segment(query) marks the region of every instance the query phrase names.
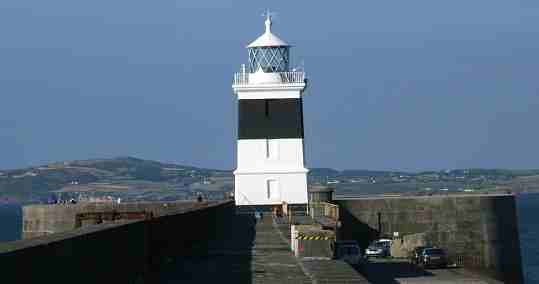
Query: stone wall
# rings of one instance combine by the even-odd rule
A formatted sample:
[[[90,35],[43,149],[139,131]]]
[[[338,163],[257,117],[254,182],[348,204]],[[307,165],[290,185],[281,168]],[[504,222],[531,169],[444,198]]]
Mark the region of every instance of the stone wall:
[[[36,205],[23,206],[23,217],[22,238],[25,239],[61,232],[72,230],[76,228],[76,215],[80,213],[111,212],[151,212],[155,217],[167,214],[167,212],[191,208],[198,206],[196,202],[190,201],[176,201],[172,202],[148,202],[126,203],[90,203],[68,204]],[[93,223],[86,221],[85,225]]]
[[[235,209],[232,202],[207,204],[203,207],[177,210],[150,220],[113,223],[89,226],[77,229],[30,239],[0,244],[0,267],[2,267],[2,283],[156,283],[155,278],[159,275],[158,271],[169,258],[207,252],[208,243],[229,232],[229,227],[234,220]]]
[[[518,233],[515,198],[511,195],[450,195],[446,196],[433,196],[390,198],[368,198],[336,201],[340,206],[340,213],[342,225],[340,229],[340,239],[356,239],[364,249],[373,240],[380,237],[392,237],[396,231],[400,237],[420,233],[426,233],[426,242],[448,249],[449,260],[465,267],[480,270],[498,279],[511,283],[522,283],[522,272],[519,237]]]

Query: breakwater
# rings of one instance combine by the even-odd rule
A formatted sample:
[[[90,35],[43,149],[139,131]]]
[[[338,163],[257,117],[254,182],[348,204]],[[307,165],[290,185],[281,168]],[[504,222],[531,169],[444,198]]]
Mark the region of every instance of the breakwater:
[[[173,257],[193,255],[205,252],[209,240],[217,238],[227,232],[227,228],[234,219],[235,210],[232,202],[198,204],[196,208],[187,208],[163,211],[161,216],[146,220],[122,221],[85,226],[77,229],[29,239],[0,244],[0,267],[2,267],[2,283],[37,283],[41,282],[64,283],[154,283],[160,267]]]

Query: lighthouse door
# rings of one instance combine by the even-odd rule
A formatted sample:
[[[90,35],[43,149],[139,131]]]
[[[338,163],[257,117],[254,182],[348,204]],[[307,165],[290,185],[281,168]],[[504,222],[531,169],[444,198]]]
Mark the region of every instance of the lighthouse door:
[[[279,201],[280,197],[280,194],[277,180],[267,180],[267,196],[269,200],[274,201]]]

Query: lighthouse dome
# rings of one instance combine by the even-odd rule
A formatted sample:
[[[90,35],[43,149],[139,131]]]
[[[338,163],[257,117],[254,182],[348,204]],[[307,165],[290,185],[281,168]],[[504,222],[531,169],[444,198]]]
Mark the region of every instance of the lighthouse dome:
[[[267,16],[267,18],[265,22],[266,29],[264,34],[263,34],[254,41],[247,46],[248,48],[261,47],[272,47],[289,46],[286,42],[281,39],[276,35],[272,33],[271,29],[272,23],[271,16]]]
[[[288,71],[289,65],[289,50],[290,46],[271,31],[272,22],[271,19],[271,15],[268,13],[265,23],[266,28],[265,33],[247,46],[249,54],[249,66],[250,72],[254,72],[261,68],[262,68],[264,72],[284,72]]]

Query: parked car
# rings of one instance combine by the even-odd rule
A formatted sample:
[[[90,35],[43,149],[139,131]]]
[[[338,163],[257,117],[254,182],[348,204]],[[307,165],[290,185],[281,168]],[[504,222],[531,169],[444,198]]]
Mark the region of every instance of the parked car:
[[[390,249],[392,241],[393,240],[385,239],[380,239],[371,243],[368,247],[365,252],[365,256],[368,257],[385,257],[390,255]]]
[[[435,267],[442,268],[447,266],[448,260],[447,254],[445,250],[440,248],[428,247],[430,248],[424,248],[420,256],[420,262],[418,263],[424,267]]]
[[[335,244],[335,258],[342,260],[348,263],[357,265],[363,263],[363,258],[358,242],[353,240],[351,241],[337,241]]]
[[[414,249],[411,253],[410,257],[410,261],[414,264],[419,264],[420,262],[420,258],[424,249],[429,247],[423,246],[419,246],[415,248]]]

